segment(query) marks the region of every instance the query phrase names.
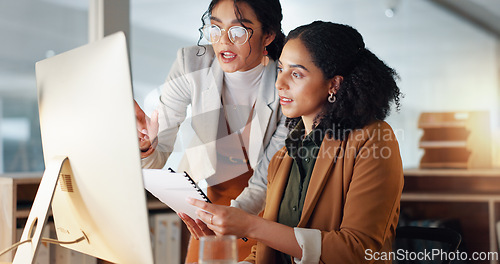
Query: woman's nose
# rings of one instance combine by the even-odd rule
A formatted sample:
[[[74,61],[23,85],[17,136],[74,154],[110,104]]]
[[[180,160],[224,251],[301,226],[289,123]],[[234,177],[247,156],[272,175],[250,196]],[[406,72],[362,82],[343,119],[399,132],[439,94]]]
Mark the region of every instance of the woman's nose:
[[[275,84],[276,89],[281,90],[286,89],[287,87],[285,80],[285,78],[282,74],[278,74]]]
[[[221,37],[220,42],[223,44],[232,44],[231,40],[229,38],[229,34],[227,30],[223,29],[221,29]]]

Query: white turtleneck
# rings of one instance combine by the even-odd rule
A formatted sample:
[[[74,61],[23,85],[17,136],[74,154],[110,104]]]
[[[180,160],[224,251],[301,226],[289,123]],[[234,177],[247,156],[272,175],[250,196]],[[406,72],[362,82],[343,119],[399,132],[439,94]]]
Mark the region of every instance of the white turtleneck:
[[[259,64],[259,65],[247,71],[243,72],[224,73],[224,83],[222,93],[224,104],[226,111],[229,125],[230,125],[232,132],[243,129],[249,116],[251,110],[256,100],[262,77],[264,69],[264,64]]]

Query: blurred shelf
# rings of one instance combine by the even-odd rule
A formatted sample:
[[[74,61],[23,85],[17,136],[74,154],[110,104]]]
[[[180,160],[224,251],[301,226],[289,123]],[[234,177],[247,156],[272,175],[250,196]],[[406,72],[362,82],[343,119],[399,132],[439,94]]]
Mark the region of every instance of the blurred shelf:
[[[420,164],[420,168],[456,168],[460,169],[481,168],[490,168],[492,163],[491,160],[491,134],[490,127],[489,112],[485,111],[463,111],[461,112],[425,112],[420,115],[418,122],[418,127],[424,131],[419,143],[419,147],[424,150],[424,154],[421,159]]]

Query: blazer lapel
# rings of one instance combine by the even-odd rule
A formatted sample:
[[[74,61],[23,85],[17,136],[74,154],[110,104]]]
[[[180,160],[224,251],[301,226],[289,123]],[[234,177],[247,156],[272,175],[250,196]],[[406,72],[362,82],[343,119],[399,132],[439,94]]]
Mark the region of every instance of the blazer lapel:
[[[201,109],[195,112],[193,109],[192,121],[191,123],[196,135],[203,145],[204,153],[201,149],[195,150],[201,153],[195,157],[203,160],[191,161],[189,162],[193,164],[211,164],[212,170],[209,169],[205,166],[190,166],[193,167],[204,167],[205,173],[201,178],[205,178],[212,175],[216,167],[217,158],[216,147],[216,143],[220,111],[222,106],[221,101],[221,95],[223,79],[223,72],[218,63],[217,58],[214,58],[214,62],[207,73],[207,84],[206,88],[202,89],[201,98]]]
[[[221,99],[223,80],[223,72],[218,63],[217,59],[215,57],[213,65],[208,73],[210,82],[206,89],[203,90],[202,95],[202,114],[203,118],[201,118],[204,125],[202,126],[200,131],[203,135],[202,141],[205,143],[216,140],[218,127],[219,117],[222,106]]]
[[[268,64],[265,67],[255,105],[255,115],[252,120],[251,125],[248,152],[248,154],[251,167],[255,167],[264,150],[264,139],[273,111],[273,105],[276,101],[276,91],[275,87],[276,75],[276,62],[270,60]]]
[[[311,176],[309,185],[305,199],[301,218],[297,227],[304,227],[307,223],[322,192],[323,188],[331,173],[327,172],[333,168],[341,149],[341,145],[342,141],[338,140],[330,139],[327,136],[323,141],[319,151],[315,165]]]
[[[267,199],[266,203],[268,204],[264,213],[264,218],[273,221],[277,221],[277,219],[281,202],[284,191],[288,182],[288,179],[293,159],[286,153],[274,177],[274,181],[271,186],[267,191]]]

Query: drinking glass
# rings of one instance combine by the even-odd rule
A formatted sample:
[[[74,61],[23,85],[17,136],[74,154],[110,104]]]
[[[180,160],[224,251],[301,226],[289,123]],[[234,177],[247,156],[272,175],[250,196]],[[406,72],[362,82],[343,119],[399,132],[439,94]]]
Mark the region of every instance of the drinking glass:
[[[236,264],[238,255],[237,252],[236,241],[236,237],[232,235],[226,236],[205,236],[200,238],[199,257],[199,264]]]

